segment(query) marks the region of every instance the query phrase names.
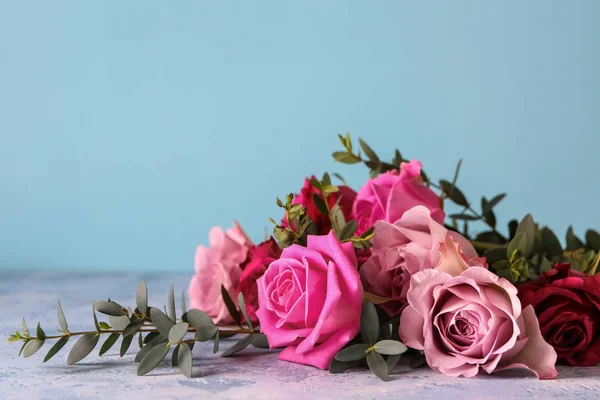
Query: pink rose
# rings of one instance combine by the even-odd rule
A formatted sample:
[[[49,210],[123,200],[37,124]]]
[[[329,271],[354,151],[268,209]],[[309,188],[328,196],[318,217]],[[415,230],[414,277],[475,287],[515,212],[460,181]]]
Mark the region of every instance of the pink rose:
[[[417,206],[403,213],[401,218],[393,223],[381,221],[375,223],[375,235],[372,241],[372,248],[373,254],[362,266],[360,270],[361,277],[366,291],[376,295],[393,299],[380,305],[392,316],[399,315],[407,304],[407,293],[409,289],[411,276],[422,270],[434,268],[447,272],[465,269],[470,266],[488,267],[485,258],[479,258],[471,243],[457,232],[450,231],[431,217],[430,210],[423,206]]]
[[[357,234],[361,234],[380,220],[391,222],[398,220],[408,210],[418,205],[422,205],[430,209],[433,219],[442,224],[445,216],[438,197],[431,189],[424,185],[420,175],[422,164],[416,160],[412,160],[408,163],[402,163],[400,173],[393,171],[384,173],[375,178],[370,180],[360,189],[353,206],[353,216],[358,222]]]
[[[248,315],[251,320],[257,322],[256,311],[258,308],[258,294],[257,281],[264,273],[269,265],[281,256],[281,250],[274,238],[270,239],[256,246],[250,247],[247,258],[241,266],[242,272],[237,286],[236,297],[241,293],[243,294]]]
[[[190,283],[189,290],[190,306],[206,312],[216,324],[222,323],[224,324],[233,322],[222,299],[221,290],[222,284],[230,294],[234,294],[242,272],[240,265],[246,258],[250,242],[237,222],[234,227],[225,232],[219,227],[212,228],[209,235],[210,247],[198,246],[195,257],[195,267],[196,273]]]
[[[279,355],[279,359],[327,369],[337,352],[359,332],[361,311],[363,298],[363,290],[357,270],[357,260],[351,243],[340,243],[333,232],[323,236],[308,236],[307,248],[295,245],[284,249],[280,258],[272,263],[258,283],[259,307],[257,314],[262,332],[267,336],[271,348],[286,347]]]
[[[509,368],[526,368],[535,373],[540,380],[557,377],[555,366],[557,357],[556,352],[542,337],[536,315],[531,305],[521,311],[521,304],[517,296],[517,289],[508,281],[480,267],[471,267],[454,276],[434,269],[424,270],[412,276],[408,297],[409,306],[401,314],[399,333],[404,344],[415,349],[423,350],[428,364],[434,370],[450,376],[474,377],[481,368],[488,373]]]

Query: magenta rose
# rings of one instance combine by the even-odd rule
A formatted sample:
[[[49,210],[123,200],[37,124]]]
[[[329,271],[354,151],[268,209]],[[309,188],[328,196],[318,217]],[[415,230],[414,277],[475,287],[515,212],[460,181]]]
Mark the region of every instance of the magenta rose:
[[[359,332],[361,311],[363,298],[363,290],[357,270],[357,260],[351,243],[341,244],[333,232],[323,236],[308,236],[307,248],[295,245],[284,249],[280,258],[272,263],[258,282],[259,310],[257,314],[262,332],[266,335],[271,348],[285,347],[278,359],[327,369],[337,352]]]
[[[410,284],[411,276],[422,270],[435,268],[444,272],[450,272],[459,270],[456,274],[470,266],[488,267],[485,258],[479,258],[471,243],[457,232],[450,231],[431,217],[430,210],[423,206],[417,206],[403,213],[401,218],[392,224],[384,221],[375,222],[375,235],[372,241],[372,256],[361,266],[360,273],[366,291],[392,300],[380,305],[392,316],[399,315],[407,304],[407,294]]]
[[[577,366],[594,366],[600,362],[600,274],[590,276],[571,268],[570,263],[557,263],[552,270],[545,272],[537,278],[518,286],[519,296],[524,305],[529,305],[533,306],[538,316],[542,333],[546,339],[555,349],[559,358],[559,362]]]
[[[431,211],[432,218],[442,224],[445,216],[440,206],[440,201],[436,193],[424,185],[420,175],[422,166],[419,161],[411,160],[410,162],[401,164],[400,173],[393,171],[386,172],[373,179],[368,180],[358,193],[353,206],[353,216],[358,222],[357,235],[366,231],[378,221],[386,221],[391,223],[401,218],[406,211],[418,205],[423,205]]]
[[[237,222],[234,227],[225,232],[219,227],[212,228],[209,235],[210,247],[198,246],[195,257],[195,268],[196,272],[190,283],[188,294],[191,308],[197,308],[207,313],[216,324],[233,322],[222,299],[221,290],[222,284],[230,294],[234,294],[242,272],[240,265],[246,258],[251,243]]]
[[[242,271],[237,288],[236,295],[236,300],[239,293],[243,294],[246,306],[247,313],[249,317],[253,322],[257,322],[256,311],[258,308],[258,294],[257,281],[264,273],[269,265],[281,256],[281,250],[274,238],[270,239],[256,246],[250,247],[247,259],[241,265]]]
[[[415,349],[423,350],[428,364],[434,370],[450,376],[474,377],[481,368],[488,373],[509,368],[526,368],[535,373],[541,380],[557,377],[555,366],[557,357],[556,352],[542,337],[533,307],[529,306],[522,310],[516,288],[508,281],[480,267],[471,267],[454,276],[434,269],[423,270],[412,276],[408,297],[409,306],[401,314],[399,333],[404,344]]]

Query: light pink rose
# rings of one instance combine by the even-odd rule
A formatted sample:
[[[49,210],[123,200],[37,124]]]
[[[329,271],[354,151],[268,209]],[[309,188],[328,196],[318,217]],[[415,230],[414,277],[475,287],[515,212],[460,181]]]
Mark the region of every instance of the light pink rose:
[[[411,276],[422,270],[435,268],[444,272],[461,271],[470,266],[488,267],[485,258],[479,258],[471,243],[457,232],[450,231],[431,217],[430,210],[423,206],[417,206],[405,212],[401,218],[392,224],[381,220],[375,224],[375,235],[372,241],[372,255],[361,267],[360,272],[365,291],[380,296],[393,299],[380,305],[392,316],[399,315],[407,304],[407,294],[410,284]]]
[[[373,179],[368,180],[358,193],[353,206],[353,216],[358,223],[357,235],[365,231],[379,221],[395,222],[408,210],[418,205],[422,205],[430,209],[433,219],[442,224],[445,216],[440,206],[440,201],[436,193],[424,185],[420,175],[422,164],[416,160],[411,160],[410,162],[401,164],[400,173],[393,171],[386,172]]]
[[[434,370],[450,376],[474,377],[481,368],[488,373],[509,368],[526,368],[535,373],[540,380],[557,377],[555,366],[557,357],[556,352],[542,337],[536,315],[531,305],[521,311],[521,304],[517,296],[517,289],[508,281],[480,267],[471,267],[454,276],[434,269],[425,270],[413,275],[408,293],[409,306],[401,314],[399,333],[404,344],[415,349],[423,350],[428,364]]]
[[[221,284],[225,287],[233,299],[242,272],[240,265],[246,258],[248,250],[251,244],[239,224],[235,223],[235,227],[225,232],[219,227],[212,228],[209,235],[210,247],[198,246],[195,257],[195,268],[196,272],[190,283],[188,295],[189,295],[191,308],[196,308],[205,312],[211,317],[216,324],[225,324],[233,322],[222,299],[221,290]]]
[[[338,351],[358,334],[360,327],[360,319],[363,297],[363,290],[357,270],[357,260],[351,243],[340,243],[333,232],[325,236],[308,236],[307,248],[295,245],[284,249],[280,258],[272,263],[258,282],[259,309],[257,314],[262,332],[266,335],[271,348],[285,347],[278,359],[327,369]]]

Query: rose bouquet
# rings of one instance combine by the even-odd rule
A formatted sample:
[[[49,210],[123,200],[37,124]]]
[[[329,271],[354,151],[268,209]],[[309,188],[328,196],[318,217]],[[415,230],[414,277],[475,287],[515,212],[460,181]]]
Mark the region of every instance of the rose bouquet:
[[[149,306],[146,285],[143,281],[137,289],[135,308],[125,307],[110,300],[93,302],[94,331],[71,333],[60,304],[58,308],[59,334],[47,335],[38,323],[35,332],[30,332],[26,324],[8,340],[22,342],[21,354],[29,358],[50,339],[58,339],[43,361],[50,359],[73,337],[78,337],[67,358],[70,365],[83,359],[96,347],[101,336],[106,336],[100,350],[101,356],[121,338],[120,355],[125,355],[136,336],[140,349],[135,358],[140,376],[154,369],[172,350],[172,361],[187,377],[192,376],[192,352],[195,343],[213,340],[215,354],[224,337],[244,335],[221,354],[225,357],[232,356],[251,345],[279,352],[279,359],[314,366],[334,373],[365,365],[385,381],[402,356],[411,367],[427,366],[445,375],[469,377],[511,368],[528,369],[540,379],[556,378],[555,363],[584,366],[596,365],[600,360],[600,277],[595,273],[600,261],[600,234],[590,229],[583,242],[568,228],[565,248],[550,229],[536,224],[530,215],[509,222],[507,234],[500,233],[493,208],[505,197],[482,198],[479,212],[458,187],[459,163],[452,180],[431,181],[417,160],[405,160],[397,149],[393,161],[385,162],[363,141],[359,139],[361,151],[355,151],[349,134],[339,136],[344,150],[332,153],[335,160],[347,164],[365,164],[370,170],[370,179],[355,193],[338,174],[333,174],[342,184],[333,184],[330,174],[306,179],[298,194],[276,200],[284,216],[274,221],[273,237],[254,245],[239,225],[225,231],[218,227],[211,229],[208,247],[198,246],[195,258],[195,273],[187,290],[191,307],[187,310],[185,292],[181,299],[181,315],[177,315],[172,286],[165,309]],[[107,316],[108,321],[98,321],[96,312]]]

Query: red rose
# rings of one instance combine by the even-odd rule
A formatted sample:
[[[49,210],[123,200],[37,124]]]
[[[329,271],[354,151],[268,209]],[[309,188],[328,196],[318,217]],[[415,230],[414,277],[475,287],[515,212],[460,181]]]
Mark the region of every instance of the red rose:
[[[281,254],[281,250],[274,239],[270,239],[258,245],[250,247],[247,259],[240,265],[243,270],[241,274],[236,293],[236,299],[240,292],[243,294],[245,301],[248,315],[253,322],[258,321],[256,314],[258,307],[258,298],[257,279],[263,275],[270,263],[278,259]]]
[[[295,195],[293,202],[295,204],[302,204],[306,209],[306,213],[315,223],[318,229],[320,235],[328,234],[331,229],[331,223],[329,217],[322,214],[315,205],[313,198],[313,194],[317,194],[319,197],[323,198],[319,190],[315,189],[310,183],[309,179],[306,178],[300,194]],[[346,221],[352,220],[352,210],[353,204],[356,197],[356,192],[347,186],[338,186],[339,190],[327,196],[329,208],[331,208],[339,201],[339,205],[344,215]],[[284,226],[286,225],[284,220]],[[313,176],[312,178],[317,179]]]
[[[594,366],[600,362],[600,275],[589,276],[575,270],[571,270],[569,263],[557,263],[553,270],[545,272],[535,280],[520,285],[518,289],[523,308],[529,305],[533,306],[538,317],[542,334],[547,342],[554,347],[560,362],[566,363],[577,366]]]

